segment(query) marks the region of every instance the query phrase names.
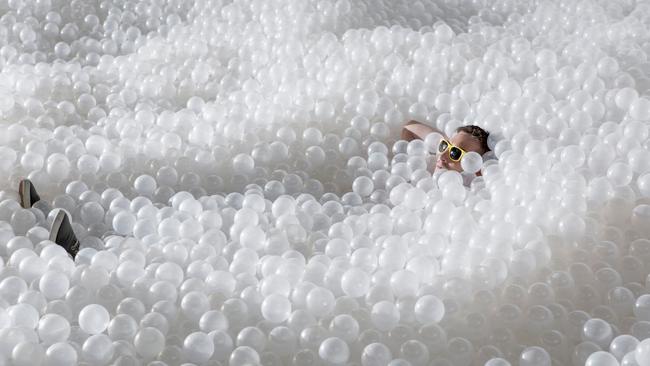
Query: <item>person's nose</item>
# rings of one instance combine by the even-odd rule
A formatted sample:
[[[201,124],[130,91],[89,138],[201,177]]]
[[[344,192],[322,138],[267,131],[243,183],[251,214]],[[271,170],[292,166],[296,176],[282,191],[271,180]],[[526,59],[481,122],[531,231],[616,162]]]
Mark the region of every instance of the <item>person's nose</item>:
[[[449,153],[447,149],[445,152],[439,154],[439,159],[443,161],[443,162],[448,164],[450,162],[449,157]]]

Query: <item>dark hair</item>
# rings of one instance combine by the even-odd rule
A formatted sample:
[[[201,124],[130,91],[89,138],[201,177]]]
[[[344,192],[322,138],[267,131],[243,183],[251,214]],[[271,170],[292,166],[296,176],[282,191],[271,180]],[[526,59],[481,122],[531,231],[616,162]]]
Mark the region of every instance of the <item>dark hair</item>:
[[[456,133],[463,132],[468,133],[474,137],[480,142],[483,153],[490,151],[488,144],[488,139],[489,133],[480,127],[475,125],[467,125],[465,126],[461,126],[456,129]]]

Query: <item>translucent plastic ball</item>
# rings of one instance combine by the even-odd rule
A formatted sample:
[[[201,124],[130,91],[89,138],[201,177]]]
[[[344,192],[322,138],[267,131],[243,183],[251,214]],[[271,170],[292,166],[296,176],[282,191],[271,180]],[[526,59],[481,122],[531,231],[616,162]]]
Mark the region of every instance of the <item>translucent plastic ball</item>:
[[[540,347],[529,347],[524,349],[520,357],[520,366],[551,366],[551,358],[547,351]]]
[[[26,209],[19,209],[12,214],[10,223],[16,235],[26,235],[27,231],[35,226],[36,222],[36,216],[30,211]]]
[[[287,278],[283,276],[278,274],[274,274],[267,277],[262,281],[261,286],[261,291],[262,296],[267,296],[271,294],[276,293],[280,294],[284,296],[289,296],[291,285]]]
[[[230,355],[228,364],[234,366],[254,365],[259,364],[260,360],[260,356],[256,350],[250,347],[246,346],[241,346],[234,349]]]
[[[11,355],[12,365],[19,366],[26,366],[37,365],[41,364],[45,356],[45,351],[42,345],[35,342],[27,341],[22,341],[14,346]]]
[[[346,342],[339,338],[335,337],[331,337],[324,340],[319,347],[318,352],[321,359],[327,362],[337,365],[345,364],[348,360],[350,356],[350,351],[348,346]]]
[[[207,333],[214,331],[223,331],[227,330],[229,325],[228,320],[221,311],[215,310],[210,310],[202,315],[199,321],[199,326],[202,331]]]
[[[168,318],[164,315],[160,313],[156,312],[150,312],[143,316],[140,322],[140,327],[152,327],[157,329],[163,334],[168,334],[170,329],[169,322]]]
[[[443,138],[443,136],[436,132],[435,132],[427,134],[424,140],[425,145],[429,152],[433,154],[437,153],[438,149],[438,146]]]
[[[318,287],[311,290],[307,295],[306,300],[307,310],[315,316],[319,317],[331,313],[334,308],[335,302],[335,298],[332,292],[324,287]]]
[[[91,364],[100,365],[106,364],[113,358],[114,352],[114,348],[112,340],[106,334],[97,334],[89,336],[83,343],[82,350],[82,358]]]
[[[426,192],[419,188],[415,187],[407,190],[404,196],[403,201],[404,206],[412,210],[418,210],[424,208],[427,198]]]
[[[630,105],[629,113],[631,117],[637,120],[646,120],[650,118],[650,100],[644,97],[640,97],[633,101]]]
[[[45,314],[39,321],[37,329],[40,340],[47,346],[60,342],[63,342],[67,340],[70,334],[70,324],[66,318],[58,314]]]
[[[393,358],[391,351],[387,346],[381,343],[371,343],[366,346],[363,350],[361,357],[361,362],[362,366],[387,365]]]
[[[650,294],[645,294],[638,297],[635,304],[633,311],[638,320],[650,321]]]
[[[158,329],[151,327],[145,327],[138,331],[133,339],[133,345],[135,346],[135,350],[143,359],[151,359],[157,356],[165,347],[165,337]]]
[[[133,261],[128,260],[121,263],[117,268],[115,272],[118,280],[122,286],[129,286],[133,284],[135,280],[141,277],[145,272],[141,265]]]
[[[607,176],[612,185],[616,187],[626,186],[630,183],[633,177],[633,172],[631,167],[627,164],[619,162],[616,162],[609,167],[607,171]]]
[[[20,275],[23,279],[30,282],[35,280],[39,277],[43,275],[45,269],[46,263],[44,260],[36,256],[27,256],[21,259],[17,259],[23,255],[18,253],[28,254],[25,252],[29,246],[29,240],[22,237],[16,237],[7,243],[8,248],[13,254],[9,262],[17,264]]]
[[[37,153],[27,151],[23,154],[21,158],[21,165],[28,171],[36,171],[42,168],[43,164],[44,164],[44,160],[43,156]]]
[[[618,360],[612,354],[605,351],[600,351],[592,353],[586,360],[585,366],[619,366]]]
[[[114,340],[121,340],[132,341],[138,330],[138,323],[134,320],[132,316],[125,314],[118,314],[111,320],[108,326],[107,331],[110,338]]]
[[[389,168],[389,161],[385,153],[378,152],[373,152],[368,156],[367,163],[367,168],[374,172],[374,171],[385,170]]]
[[[39,320],[39,315],[38,310],[31,305],[27,303],[18,303],[7,308],[7,315],[9,315],[11,322],[14,326],[23,326],[32,329],[36,328]]]
[[[190,196],[186,198],[180,195],[178,198],[179,203],[178,204],[178,210],[184,212],[188,213],[194,217],[198,217],[203,210],[201,203]]]
[[[241,232],[239,237],[241,245],[245,248],[249,248],[258,251],[262,249],[267,238],[265,232],[258,226],[249,225],[244,228]]]
[[[261,311],[264,318],[269,321],[273,323],[280,323],[288,319],[291,313],[291,302],[284,296],[280,294],[275,293],[270,295],[265,298],[261,305]]]
[[[645,173],[647,174],[640,175],[637,179],[636,184],[639,190],[639,191],[643,197],[650,197],[650,173]]]
[[[587,320],[582,329],[583,339],[587,341],[593,342],[602,347],[602,348],[606,348],[612,340],[613,336],[613,333],[611,325],[605,321],[597,318]]]
[[[67,157],[66,157],[61,154],[57,155],[51,155],[47,162],[47,172],[50,178],[57,182],[60,182],[67,178],[70,173],[71,167],[70,163]]]
[[[399,323],[400,315],[399,311],[393,302],[384,300],[378,302],[373,305],[371,313],[371,319],[373,323],[379,330],[384,331],[389,331],[395,327]]]
[[[92,175],[97,173],[99,169],[99,162],[98,158],[92,155],[84,154],[77,161],[77,168],[80,173],[84,175]]]
[[[39,279],[39,289],[46,298],[50,300],[57,299],[63,297],[67,292],[69,288],[69,281],[68,277],[64,274],[58,271],[48,271]]]
[[[449,340],[447,347],[450,355],[450,359],[456,364],[467,364],[471,363],[474,351],[474,347],[470,341],[464,338],[460,337],[456,337]]]
[[[371,280],[368,273],[358,268],[350,268],[345,272],[341,278],[341,288],[346,295],[353,297],[357,297],[364,296],[368,292],[370,285]]]
[[[110,318],[108,311],[102,306],[97,304],[91,304],[84,307],[79,314],[78,318],[79,326],[87,333],[92,335],[102,333],[108,326]]]
[[[77,364],[78,357],[77,352],[73,346],[68,343],[64,342],[59,342],[53,344],[47,348],[44,361],[46,365],[56,366],[60,366],[73,365]]]
[[[252,173],[255,167],[255,162],[253,158],[249,155],[245,154],[239,154],[235,156],[232,163],[233,169],[236,173],[241,174],[247,175]]]
[[[238,346],[249,346],[258,351],[259,352],[263,351],[266,346],[267,338],[263,331],[259,327],[249,326],[242,329],[237,336],[236,342]]]
[[[634,352],[636,360],[639,366],[650,366],[650,337],[638,344]]]
[[[359,324],[356,319],[349,315],[345,314],[340,314],[333,318],[330,324],[330,330],[332,333],[332,335],[340,338],[347,342],[352,342],[356,341],[359,335]]]
[[[131,213],[127,211],[121,211],[114,216],[112,222],[113,228],[118,234],[123,235],[127,235],[131,234],[136,223],[136,217]]]
[[[199,291],[191,291],[184,295],[181,301],[181,310],[184,316],[189,319],[193,321],[197,321],[200,319],[201,315],[208,311],[209,307],[209,301],[207,297],[203,292]]]
[[[212,355],[214,351],[214,344],[212,338],[208,334],[201,332],[195,332],[188,335],[185,339],[183,345],[183,351],[188,361],[197,364],[205,363]]]
[[[569,213],[560,219],[558,224],[558,228],[559,232],[569,240],[577,240],[583,236],[585,232],[585,224],[584,220],[577,215],[573,213]]]
[[[134,182],[134,188],[137,193],[144,196],[152,197],[157,187],[157,183],[155,179],[148,175],[139,175]]]
[[[81,207],[80,216],[83,224],[89,226],[93,224],[99,223],[103,221],[105,212],[103,208],[100,203],[96,202],[87,202]]]
[[[502,358],[492,358],[486,362],[484,366],[511,366],[510,362]]]
[[[434,295],[424,295],[417,300],[414,310],[416,319],[422,324],[424,325],[432,323],[438,323],[444,317],[445,311],[444,303]]]
[[[394,295],[399,298],[415,296],[418,288],[418,280],[417,275],[413,272],[409,270],[400,270],[393,273],[390,278],[390,284]]]
[[[364,176],[360,176],[355,179],[352,187],[353,191],[363,197],[367,197],[373,192],[374,188],[374,184],[371,178]]]
[[[632,352],[630,352],[624,356],[620,363],[620,366],[639,366],[639,365],[636,360],[635,353],[633,350]]]
[[[412,363],[402,358],[394,358],[389,364],[388,362],[388,366],[412,366]],[[450,365],[452,364],[450,360],[446,358],[442,358],[440,359],[436,359],[434,362],[444,365]]]
[[[482,168],[483,164],[483,160],[481,155],[475,152],[471,151],[463,155],[461,162],[461,166],[464,172],[473,174],[477,172]]]
[[[634,351],[639,343],[638,339],[628,334],[620,335],[613,339],[609,347],[609,351],[615,356],[617,360],[621,361],[624,356],[630,352]]]
[[[214,348],[213,357],[217,360],[226,360],[230,355],[233,348],[234,343],[232,339],[227,332],[223,331],[214,331],[209,333],[213,338]]]

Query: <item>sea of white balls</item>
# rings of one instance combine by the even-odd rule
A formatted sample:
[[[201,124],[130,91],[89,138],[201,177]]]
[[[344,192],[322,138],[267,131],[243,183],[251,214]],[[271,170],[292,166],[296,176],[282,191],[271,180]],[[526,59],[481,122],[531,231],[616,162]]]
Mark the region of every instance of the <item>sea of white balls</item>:
[[[650,3],[642,0],[102,0],[0,0],[0,366],[118,365],[473,366],[650,366]],[[469,154],[462,160],[463,173],[430,169],[440,134],[409,142],[399,140],[401,127],[409,120],[421,121],[451,136],[457,127],[474,123],[491,132],[486,155]],[[61,208],[69,214],[82,248],[73,261],[61,247],[48,240],[50,223]],[[30,178],[43,199],[30,208],[20,208],[17,189],[20,178]]]

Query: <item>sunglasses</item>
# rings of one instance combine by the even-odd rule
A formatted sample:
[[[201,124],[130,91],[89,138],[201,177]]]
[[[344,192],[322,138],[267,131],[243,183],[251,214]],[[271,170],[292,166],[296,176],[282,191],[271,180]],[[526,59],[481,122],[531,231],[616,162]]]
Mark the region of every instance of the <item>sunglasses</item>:
[[[445,139],[442,139],[439,144],[438,149],[438,153],[442,154],[449,150],[449,157],[451,161],[457,162],[461,160],[466,151],[457,146],[454,145]]]

